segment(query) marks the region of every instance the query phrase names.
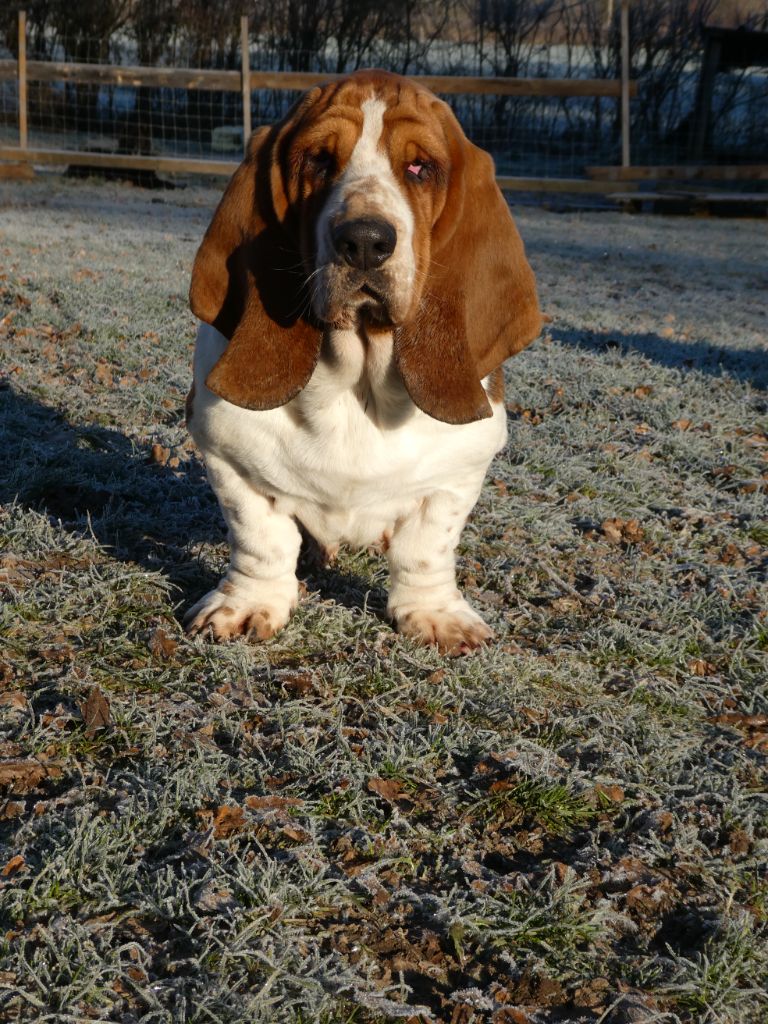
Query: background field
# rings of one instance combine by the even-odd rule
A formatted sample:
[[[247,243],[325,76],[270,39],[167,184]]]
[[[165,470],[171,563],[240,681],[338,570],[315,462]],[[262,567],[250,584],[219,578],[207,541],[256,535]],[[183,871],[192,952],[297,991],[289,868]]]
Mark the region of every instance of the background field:
[[[766,798],[768,613],[766,240],[764,223],[516,211],[550,320],[544,338],[508,365],[509,445],[495,462],[460,549],[460,583],[498,632],[500,642],[472,659],[447,661],[396,636],[383,618],[387,577],[380,558],[347,552],[335,572],[304,571],[307,594],[287,631],[269,643],[217,645],[184,639],[177,616],[215,580],[227,557],[221,519],[182,421],[194,326],[185,298],[190,263],[218,194],[198,187],[161,194],[45,176],[33,183],[0,185],[0,591],[1,914],[0,1019],[12,1021],[370,1022],[403,1019],[453,1022],[765,1022],[768,802]]]

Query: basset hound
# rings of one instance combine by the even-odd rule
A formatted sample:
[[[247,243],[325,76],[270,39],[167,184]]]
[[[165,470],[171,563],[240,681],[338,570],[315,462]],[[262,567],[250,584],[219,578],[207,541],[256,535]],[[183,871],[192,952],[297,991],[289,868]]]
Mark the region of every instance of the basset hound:
[[[467,653],[492,638],[492,632],[456,589],[455,551],[464,523],[477,500],[490,461],[506,440],[502,363],[537,337],[541,323],[534,279],[509,210],[496,184],[492,157],[469,142],[448,105],[414,81],[381,71],[361,71],[306,93],[279,124],[256,130],[207,230],[194,262],[189,300],[200,321],[187,419],[228,526],[231,558],[225,577],[188,612],[187,630],[224,639],[243,632],[264,640],[285,626],[300,596],[295,567],[304,530],[331,556],[341,543],[383,548],[391,570],[388,611],[400,632],[451,654]]]

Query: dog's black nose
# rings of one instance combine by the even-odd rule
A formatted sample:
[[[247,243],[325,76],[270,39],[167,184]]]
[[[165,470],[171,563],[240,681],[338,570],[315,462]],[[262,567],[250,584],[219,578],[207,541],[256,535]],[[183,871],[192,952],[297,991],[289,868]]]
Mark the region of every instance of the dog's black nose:
[[[343,222],[335,227],[332,232],[332,241],[337,252],[348,265],[360,270],[369,270],[379,268],[390,258],[396,246],[397,236],[395,228],[385,221],[376,219],[358,219]]]

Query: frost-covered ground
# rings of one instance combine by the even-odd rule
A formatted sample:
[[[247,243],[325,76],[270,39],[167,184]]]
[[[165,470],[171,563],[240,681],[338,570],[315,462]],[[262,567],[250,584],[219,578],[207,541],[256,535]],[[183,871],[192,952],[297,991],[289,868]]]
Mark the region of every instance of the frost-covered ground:
[[[305,572],[307,595],[286,632],[263,646],[185,639],[177,615],[215,580],[226,558],[221,519],[182,423],[194,325],[186,304],[188,268],[218,194],[212,188],[156,193],[45,176],[32,183],[0,185],[0,527],[1,889],[0,1019],[12,1021],[437,1022],[741,1022],[766,1020],[768,805],[766,798],[768,615],[766,234],[764,222],[566,214],[523,208],[517,214],[550,320],[545,337],[508,365],[509,445],[495,463],[461,546],[461,584],[497,630],[499,643],[471,659],[445,660],[396,636],[383,618],[387,574],[377,556],[347,552],[336,571]]]

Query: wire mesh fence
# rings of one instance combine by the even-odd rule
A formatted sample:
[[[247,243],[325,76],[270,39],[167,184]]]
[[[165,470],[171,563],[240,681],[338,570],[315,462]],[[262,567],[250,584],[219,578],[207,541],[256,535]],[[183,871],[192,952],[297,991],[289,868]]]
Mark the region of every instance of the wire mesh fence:
[[[162,38],[127,26],[95,37],[81,32],[71,35],[31,24],[27,33],[29,146],[83,153],[150,156],[237,161],[243,150],[243,96],[238,80],[242,57],[239,33],[233,27],[208,38],[178,29]],[[502,25],[478,4],[470,38],[464,38],[455,24],[445,38],[436,31],[416,44],[411,36],[374,35],[363,43],[326,34],[314,47],[285,47],[252,24],[247,48],[251,71],[299,71],[329,74],[372,65],[412,74],[498,76],[523,78],[615,81],[619,74],[618,22],[596,21],[594,0],[572,0],[560,7],[559,19],[543,22],[527,37],[505,38]],[[768,75],[765,68],[747,67],[716,75],[706,135],[695,150],[693,135],[703,53],[658,47],[652,54],[640,37],[632,41],[632,75],[639,89],[629,108],[633,164],[730,163],[765,161],[768,153]],[[499,174],[543,178],[578,178],[592,165],[615,165],[621,162],[621,114],[618,96],[485,95],[446,95],[469,137],[493,154]],[[19,85],[8,69],[16,55],[12,32],[6,29],[5,71],[0,81],[0,143],[12,147],[19,138]],[[250,93],[252,126],[279,121],[301,90],[259,88]],[[87,76],[88,67],[113,69],[152,68],[191,72],[188,83],[136,84],[129,75]],[[211,88],[194,79],[198,69],[232,73],[228,85]],[[566,15],[577,26],[568,30]]]

